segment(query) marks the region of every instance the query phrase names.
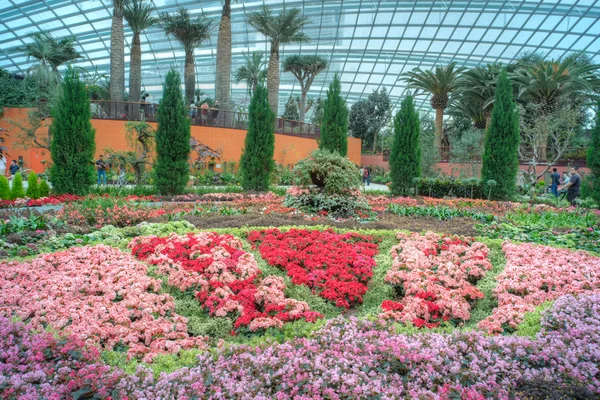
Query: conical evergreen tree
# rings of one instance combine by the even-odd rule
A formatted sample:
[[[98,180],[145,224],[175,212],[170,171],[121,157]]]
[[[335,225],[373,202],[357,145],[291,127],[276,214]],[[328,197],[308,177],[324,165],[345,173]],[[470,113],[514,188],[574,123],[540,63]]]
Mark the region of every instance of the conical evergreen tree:
[[[274,168],[275,164],[273,158],[275,141],[274,130],[275,114],[271,109],[268,100],[268,92],[266,88],[263,84],[259,84],[256,88],[249,106],[249,122],[247,134],[245,140],[244,152],[242,155],[240,163],[241,173],[241,183],[244,189],[251,190],[264,191],[268,189],[270,182],[270,175]]]
[[[595,200],[596,203],[600,204],[600,101],[598,101],[598,106],[596,112],[596,121],[595,126],[591,133],[591,141],[587,156],[587,166],[591,171],[593,175],[593,189],[590,196]]]
[[[26,192],[26,196],[33,199],[38,199],[40,196],[39,197],[38,179],[36,173],[32,171],[28,176],[28,186]]]
[[[25,195],[25,193],[23,185],[22,174],[18,171],[14,176],[12,181],[11,190],[11,197],[14,201],[15,200],[19,198],[23,198]]]
[[[341,85],[339,75],[335,74],[333,82],[330,84],[324,104],[323,117],[321,127],[321,136],[319,148],[328,150],[332,152],[337,152],[343,156],[347,156],[348,144],[347,140],[348,130],[348,109],[346,103],[341,94]]]
[[[157,115],[158,126],[155,134],[156,150],[156,161],[154,166],[155,184],[159,194],[179,194],[183,192],[189,178],[189,166],[188,161],[190,153],[190,121],[187,115],[187,110],[182,91],[180,74],[172,68],[167,74],[163,89],[163,97],[159,105]]]
[[[39,184],[38,191],[39,189],[39,196],[42,197],[47,197],[50,193],[50,188],[46,179],[42,179]]]
[[[300,119],[299,114],[299,110],[297,101],[292,97],[290,97],[287,102],[285,108],[284,114],[281,117],[281,118],[294,121],[299,121]]]
[[[52,132],[52,141],[50,147],[53,164],[50,170],[50,177],[54,190],[58,194],[70,194],[85,195],[94,181],[94,170],[93,161],[95,150],[95,131],[92,127],[90,120],[91,116],[89,97],[84,83],[80,80],[76,71],[69,66],[62,85],[62,92],[58,101],[52,111],[53,122],[50,128]]]
[[[413,99],[410,95],[405,97],[401,104],[401,108],[397,113],[394,119],[394,140],[389,161],[392,183],[391,190],[394,195],[404,195],[408,193],[413,184],[413,179],[421,175],[420,117],[415,110]]]
[[[486,132],[484,147],[481,178],[485,193],[491,193],[491,199],[504,200],[511,198],[516,193],[516,178],[519,166],[518,151],[520,139],[519,118],[513,99],[513,91],[510,79],[504,70],[498,77],[494,96],[495,100],[491,118],[491,122]],[[489,180],[495,181],[496,185],[487,185]]]
[[[10,184],[9,183],[8,179],[4,176],[0,176],[0,200],[11,200]]]

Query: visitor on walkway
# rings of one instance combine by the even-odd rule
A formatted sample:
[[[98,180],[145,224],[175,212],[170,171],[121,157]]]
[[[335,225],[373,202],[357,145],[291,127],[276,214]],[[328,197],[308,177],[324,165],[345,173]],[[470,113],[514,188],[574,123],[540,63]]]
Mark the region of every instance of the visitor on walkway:
[[[365,181],[364,176],[365,167],[363,167],[365,166],[361,167],[359,171],[360,177],[364,185]]]
[[[6,165],[6,159],[3,154],[0,153],[0,176],[5,176],[7,163]]]
[[[576,206],[576,200],[580,194],[581,178],[578,172],[579,166],[573,166],[570,171],[571,175],[569,182],[560,189],[567,189],[567,199],[571,205]]]
[[[551,193],[556,197],[558,197],[558,187],[560,184],[560,176],[557,171],[557,168],[553,168],[553,172],[551,175]]]
[[[363,184],[364,186],[367,182],[368,174],[368,170],[366,166],[362,168],[364,169],[363,170],[362,175]]]
[[[367,174],[366,178],[366,182],[367,186],[370,186],[371,176],[371,171],[369,167],[367,167],[366,170]]]
[[[98,160],[96,162],[98,176],[97,181],[97,185],[101,185],[102,180],[106,186],[107,182],[106,177],[107,165],[103,158],[103,155],[100,155]]]
[[[11,175],[14,176],[20,169],[19,165],[18,165],[16,160],[12,160],[12,162],[9,168]]]
[[[563,185],[567,185],[565,184],[569,183],[570,177],[567,171],[564,171],[561,183]]]

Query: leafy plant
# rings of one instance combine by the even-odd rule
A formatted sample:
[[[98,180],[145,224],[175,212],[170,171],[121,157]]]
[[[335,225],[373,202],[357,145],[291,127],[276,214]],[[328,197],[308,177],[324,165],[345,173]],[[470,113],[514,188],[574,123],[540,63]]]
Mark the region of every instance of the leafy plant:
[[[341,94],[341,84],[339,75],[335,74],[334,79],[327,92],[327,96],[324,102],[323,109],[323,116],[321,130],[321,140],[318,147],[322,150],[327,150],[333,152],[337,152],[344,157],[347,155],[348,147],[347,139],[348,133],[348,110],[344,99]]]
[[[394,142],[389,161],[392,181],[391,190],[394,195],[405,194],[409,192],[414,178],[418,178],[421,174],[421,166],[420,127],[419,115],[415,110],[412,96],[405,97],[402,102],[401,107],[394,119]]]
[[[34,171],[31,171],[28,177],[28,186],[26,192],[26,196],[33,199],[37,199],[40,197],[38,183],[38,178]]]
[[[316,150],[309,157],[299,161],[293,169],[294,179],[294,184],[306,187],[316,184],[324,190],[326,194],[345,194],[360,187],[361,183],[359,170],[352,162],[345,157],[327,150]]]
[[[22,176],[20,172],[17,172],[14,176],[12,181],[11,190],[11,197],[14,201],[15,200],[19,198],[24,198],[25,194],[23,183]]]
[[[42,197],[47,197],[50,193],[50,188],[48,182],[45,180],[47,179],[41,179],[38,189],[39,191],[39,196]]]
[[[4,176],[0,176],[0,200],[11,200],[12,198],[10,190],[10,185],[8,179]]]

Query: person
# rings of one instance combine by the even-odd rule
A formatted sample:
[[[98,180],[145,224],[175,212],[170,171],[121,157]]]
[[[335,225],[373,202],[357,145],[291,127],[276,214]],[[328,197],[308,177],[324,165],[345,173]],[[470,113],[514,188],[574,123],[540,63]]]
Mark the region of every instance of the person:
[[[364,173],[365,167],[363,167],[365,166],[361,167],[359,171],[360,177],[364,185],[365,182],[364,177]]]
[[[107,184],[106,175],[107,165],[103,158],[103,155],[100,155],[98,160],[96,162],[98,176],[97,181],[97,185],[101,185],[102,180],[105,185]]]
[[[568,172],[566,171],[563,172],[562,185],[567,185],[565,184],[569,183],[570,178]]]
[[[2,153],[0,153],[0,176],[5,176],[6,170],[6,159]]]
[[[369,167],[366,168],[367,172],[367,176],[366,178],[367,186],[370,186],[371,176],[371,171]]]
[[[16,174],[20,169],[19,165],[18,165],[16,160],[12,160],[12,162],[9,168],[10,172],[12,176],[16,175]]]
[[[573,166],[570,170],[571,177],[568,183],[564,185],[561,189],[567,189],[567,199],[571,205],[575,206],[576,204],[575,200],[579,197],[580,193],[581,182],[581,178],[578,172],[579,166]]]
[[[560,176],[557,171],[557,168],[553,168],[553,172],[551,175],[551,193],[556,197],[558,197],[558,187],[560,183]]]
[[[368,175],[368,170],[366,166],[364,168],[363,166],[363,171],[362,175],[363,185],[366,184]]]
[[[197,107],[196,107],[194,102],[192,101],[190,105],[190,111],[189,115],[192,119],[196,118],[197,114]]]

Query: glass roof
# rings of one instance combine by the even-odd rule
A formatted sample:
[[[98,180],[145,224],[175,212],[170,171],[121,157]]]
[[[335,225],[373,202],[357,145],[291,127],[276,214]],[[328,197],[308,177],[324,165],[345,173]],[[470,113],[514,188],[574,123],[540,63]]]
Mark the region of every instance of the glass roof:
[[[232,71],[245,63],[243,55],[255,50],[263,50],[268,57],[269,44],[265,37],[246,24],[246,15],[266,5],[276,12],[284,8],[300,7],[311,22],[304,31],[312,40],[309,44],[284,44],[280,50],[281,59],[290,54],[320,54],[330,58],[330,67],[316,78],[309,93],[310,97],[323,97],[335,71],[341,72],[342,88],[350,105],[378,88],[387,87],[394,103],[398,104],[406,89],[405,84],[397,79],[399,75],[416,67],[427,69],[454,61],[468,67],[495,61],[509,62],[525,51],[536,51],[550,58],[558,58],[571,51],[584,51],[600,64],[600,0],[554,0],[534,1],[498,0],[470,1],[448,0],[431,1],[353,0],[270,0],[254,1],[234,0],[232,4],[233,62]],[[0,67],[15,72],[25,72],[31,63],[14,48],[28,42],[27,34],[39,30],[48,30],[57,38],[72,35],[77,37],[77,48],[84,56],[76,65],[108,74],[112,7],[112,0],[0,0]],[[160,98],[162,80],[167,70],[174,64],[183,71],[184,51],[176,40],[166,37],[159,27],[154,27],[142,34],[143,88],[156,98]],[[215,28],[210,39],[195,50],[197,86],[209,95],[214,95],[215,66],[217,34],[222,2],[207,0],[150,0],[160,12],[173,12],[179,7],[186,7],[193,16],[202,13],[215,20]],[[279,99],[281,112],[290,94],[299,95],[299,85],[291,73],[282,73]],[[232,99],[239,104],[247,104],[246,86],[232,81]],[[128,75],[128,51],[133,36],[125,23],[126,60],[126,80]],[[429,110],[429,101],[423,96],[417,99],[417,105]]]

